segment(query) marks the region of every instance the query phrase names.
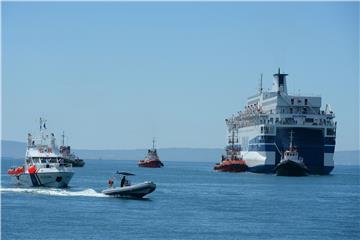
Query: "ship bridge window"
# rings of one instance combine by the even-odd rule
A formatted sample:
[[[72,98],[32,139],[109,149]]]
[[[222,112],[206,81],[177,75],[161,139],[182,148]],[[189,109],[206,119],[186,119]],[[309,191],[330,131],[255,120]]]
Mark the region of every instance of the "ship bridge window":
[[[39,163],[39,158],[32,158],[32,161],[35,163]]]
[[[51,158],[50,161],[50,163],[57,163],[57,158]]]

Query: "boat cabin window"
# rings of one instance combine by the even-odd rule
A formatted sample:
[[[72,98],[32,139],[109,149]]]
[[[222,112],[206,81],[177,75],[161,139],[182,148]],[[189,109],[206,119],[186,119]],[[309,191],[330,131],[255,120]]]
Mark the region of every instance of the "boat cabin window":
[[[292,106],[294,103],[294,99],[292,97],[291,102]]]
[[[41,163],[46,163],[46,159],[41,159]]]
[[[35,163],[39,163],[39,158],[35,157],[31,159],[33,160],[32,161]]]
[[[308,99],[305,99],[305,105],[308,105]]]
[[[57,163],[57,158],[51,158],[50,161],[50,163]]]

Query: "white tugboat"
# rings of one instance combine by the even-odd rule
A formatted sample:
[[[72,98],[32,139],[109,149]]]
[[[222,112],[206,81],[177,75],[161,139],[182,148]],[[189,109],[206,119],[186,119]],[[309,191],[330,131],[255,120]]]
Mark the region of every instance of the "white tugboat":
[[[16,168],[12,168],[8,170],[8,174],[12,177],[14,181],[18,184],[26,186],[43,187],[49,187],[62,188],[67,187],[73,175],[72,165],[64,163],[64,159],[58,151],[55,145],[55,138],[53,133],[49,136],[46,132],[46,121],[40,118],[40,137],[33,137],[29,132],[28,137],[28,141],[24,165]]]
[[[285,151],[281,159],[280,163],[276,166],[275,170],[277,176],[305,176],[309,174],[309,170],[308,169],[304,163],[302,158],[299,155],[296,148],[293,145],[293,133],[291,130],[290,135],[290,145],[289,149]]]

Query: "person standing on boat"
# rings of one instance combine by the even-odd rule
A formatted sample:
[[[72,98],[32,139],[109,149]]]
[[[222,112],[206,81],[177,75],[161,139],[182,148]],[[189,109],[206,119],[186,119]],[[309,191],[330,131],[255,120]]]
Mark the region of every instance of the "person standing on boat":
[[[126,177],[124,175],[121,180],[120,187],[123,187],[126,181]]]

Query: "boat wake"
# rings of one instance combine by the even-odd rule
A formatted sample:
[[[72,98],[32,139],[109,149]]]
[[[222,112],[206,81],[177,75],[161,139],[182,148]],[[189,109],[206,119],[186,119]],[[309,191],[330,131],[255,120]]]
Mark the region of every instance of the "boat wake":
[[[57,196],[66,196],[66,197],[70,196],[70,197],[74,196],[93,197],[109,197],[101,193],[97,192],[93,189],[87,189],[80,191],[70,191],[62,189],[48,188],[0,188],[0,192],[6,192],[25,193],[38,194],[42,195]]]

